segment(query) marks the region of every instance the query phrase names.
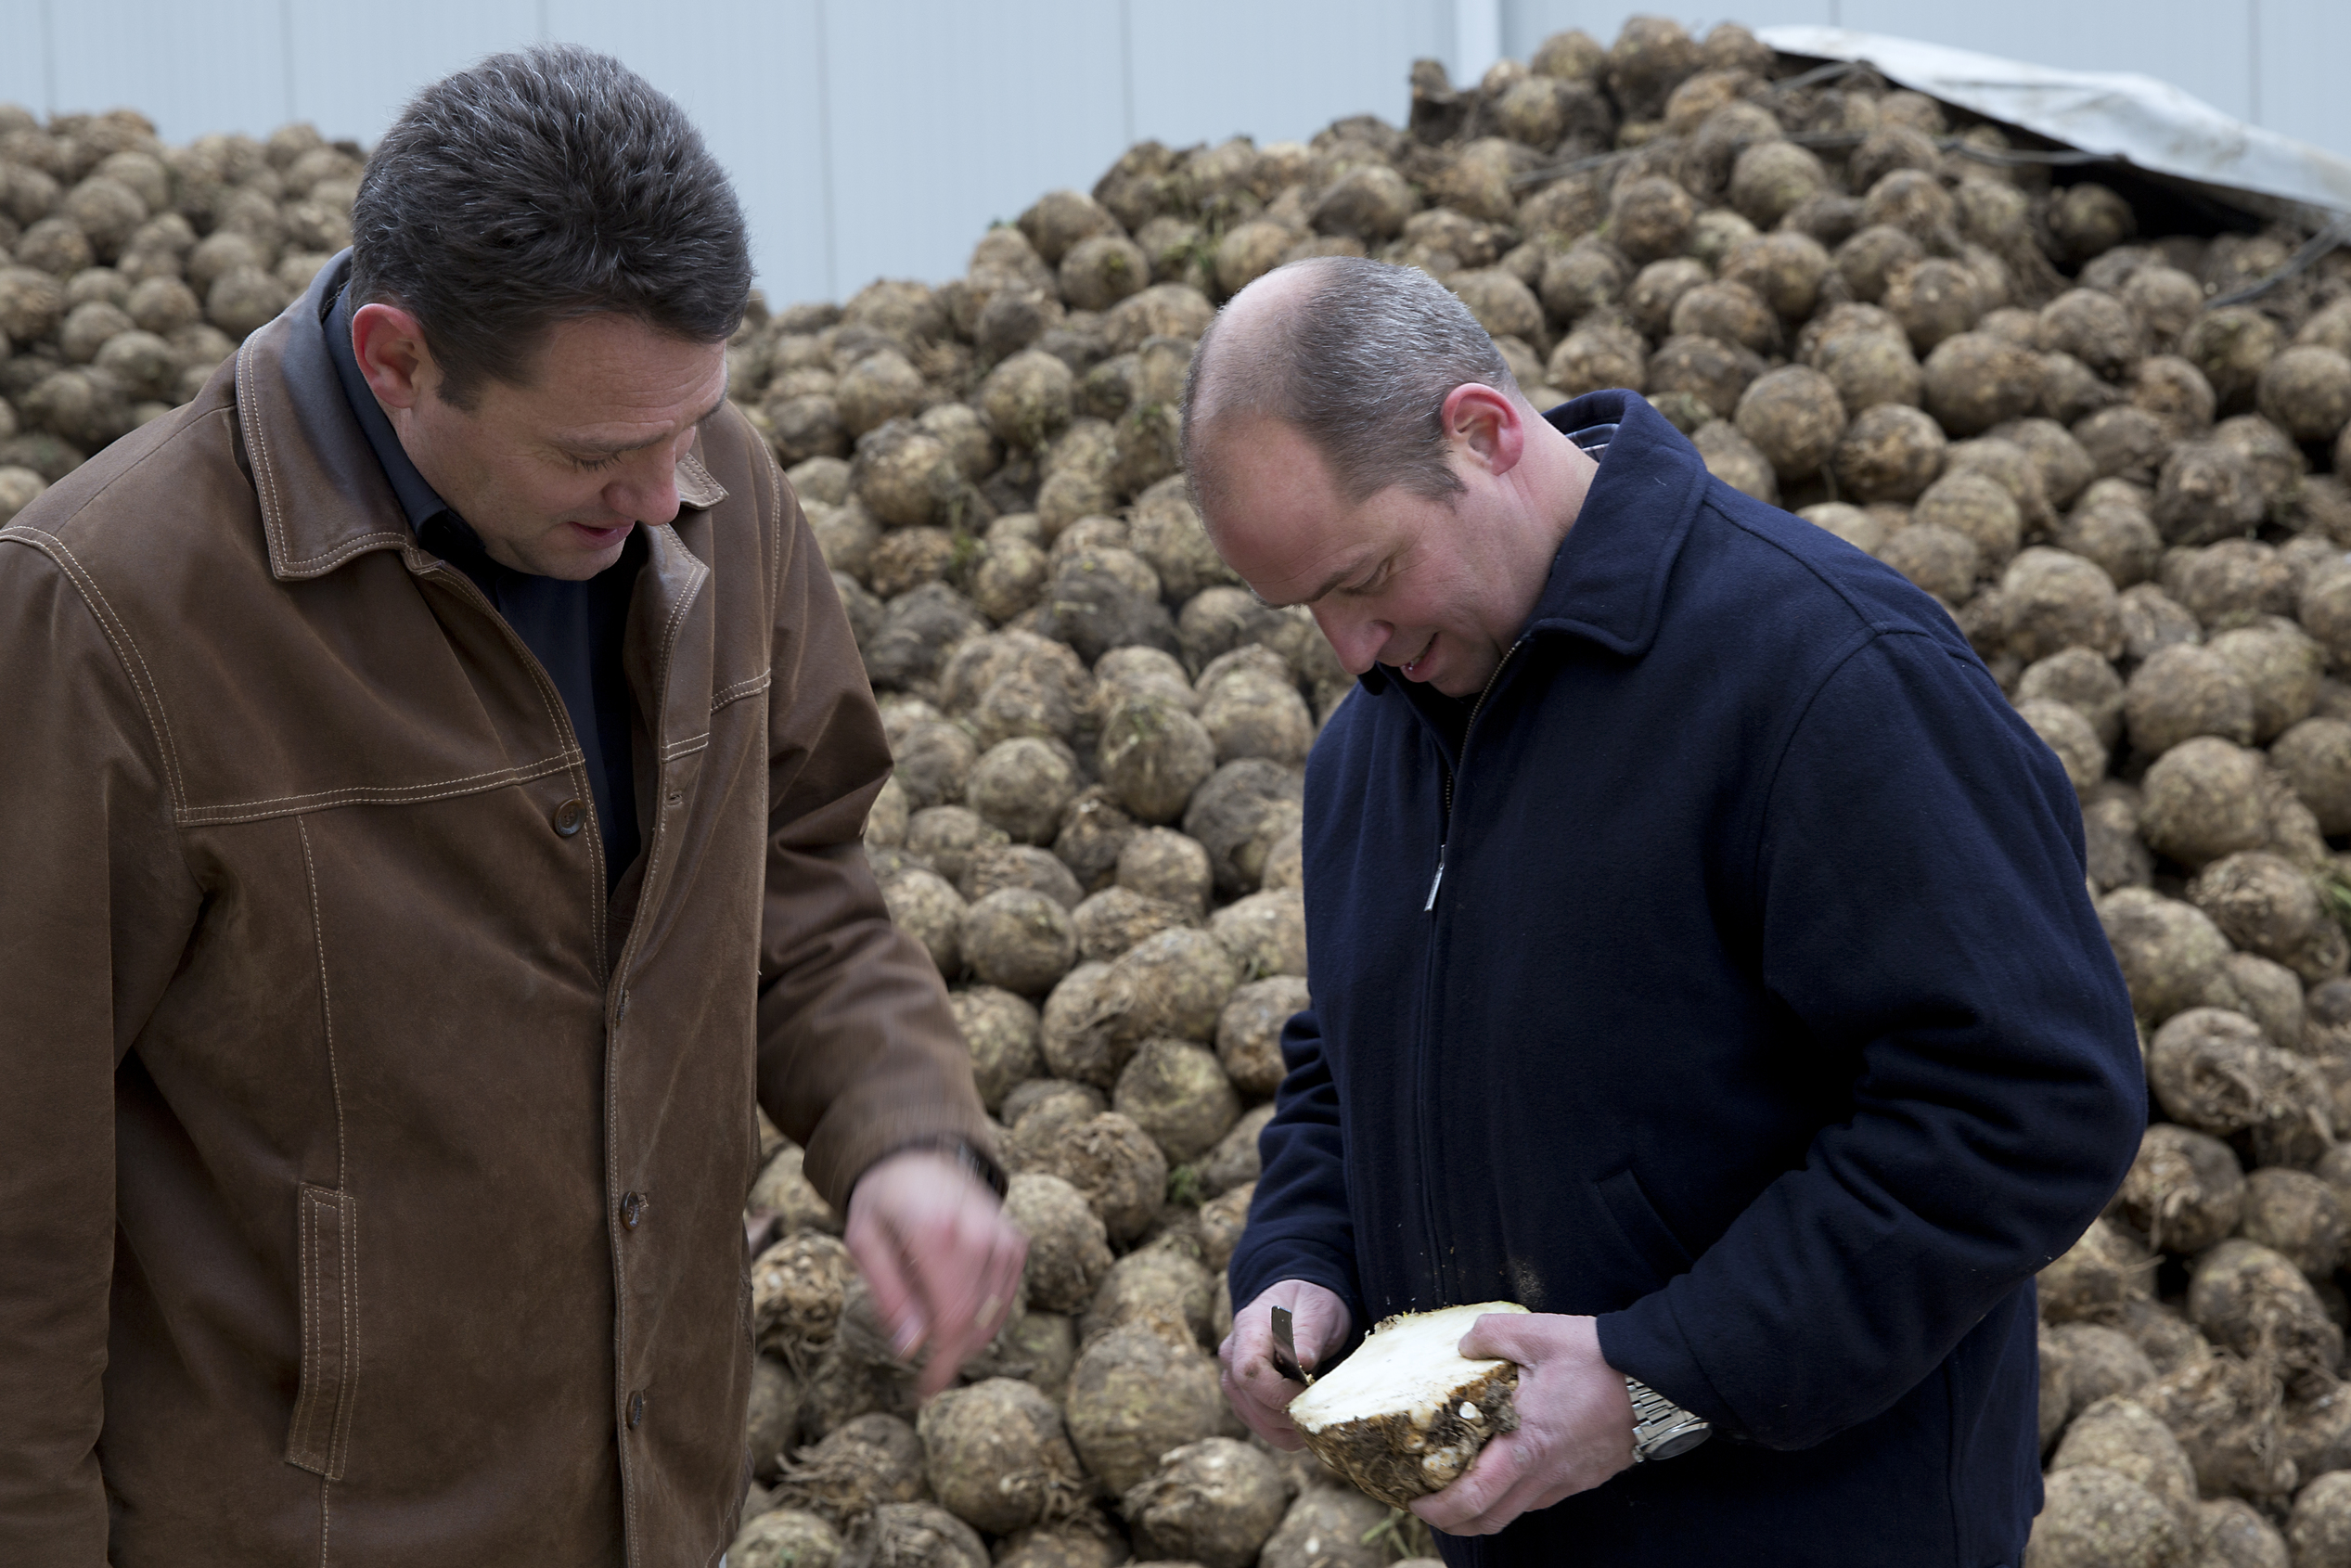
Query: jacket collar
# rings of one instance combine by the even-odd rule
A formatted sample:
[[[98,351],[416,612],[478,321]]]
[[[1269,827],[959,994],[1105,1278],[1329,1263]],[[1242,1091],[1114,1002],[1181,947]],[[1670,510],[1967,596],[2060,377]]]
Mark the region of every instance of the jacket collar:
[[[1606,431],[1605,454],[1574,522],[1553,559],[1544,590],[1517,640],[1555,633],[1583,636],[1628,658],[1639,658],[1654,640],[1663,611],[1667,581],[1713,479],[1693,445],[1639,393],[1614,390],[1591,392],[1551,409],[1544,418],[1557,430],[1588,446],[1595,432]],[[1386,666],[1375,665],[1358,682],[1376,695],[1395,682]]]
[[[407,517],[343,392],[328,351],[322,319],[349,267],[348,249],[321,269],[301,300],[244,341],[236,358],[238,424],[252,470],[273,576],[282,581],[315,578],[363,554],[414,544]],[[691,451],[676,466],[675,480],[682,508],[706,509],[725,499],[726,492]]]
[[[1546,419],[1565,434],[1612,423],[1616,426],[1578,516],[1556,555],[1543,593],[1521,636],[1555,632],[1582,636],[1628,658],[1638,658],[1651,647],[1662,618],[1668,578],[1713,480],[1696,449],[1642,395],[1624,391],[1604,391],[1585,395],[1550,411]]]

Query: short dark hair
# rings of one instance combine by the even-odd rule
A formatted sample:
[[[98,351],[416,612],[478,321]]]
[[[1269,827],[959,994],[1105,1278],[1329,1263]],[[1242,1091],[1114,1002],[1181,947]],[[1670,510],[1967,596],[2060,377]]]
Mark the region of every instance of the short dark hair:
[[[1239,418],[1273,417],[1293,425],[1326,459],[1344,497],[1356,504],[1395,484],[1429,499],[1448,500],[1464,488],[1448,465],[1442,410],[1449,393],[1463,383],[1480,383],[1525,401],[1498,348],[1460,300],[1432,276],[1415,268],[1362,258],[1328,257],[1293,261],[1277,271],[1309,270],[1311,286],[1269,329],[1264,349],[1240,364],[1226,364],[1218,350],[1222,313],[1202,336],[1192,359],[1183,396],[1182,453],[1204,517],[1213,518],[1217,483],[1212,466],[1198,462],[1206,429]]]
[[[752,275],[746,224],[730,183],[679,106],[614,58],[574,45],[546,45],[492,57],[424,88],[406,106],[369,158],[353,210],[352,300],[398,304],[415,315],[443,376],[442,397],[468,408],[485,377],[521,386],[547,329],[559,320],[616,312],[687,341],[716,342],[731,337],[745,312]]]

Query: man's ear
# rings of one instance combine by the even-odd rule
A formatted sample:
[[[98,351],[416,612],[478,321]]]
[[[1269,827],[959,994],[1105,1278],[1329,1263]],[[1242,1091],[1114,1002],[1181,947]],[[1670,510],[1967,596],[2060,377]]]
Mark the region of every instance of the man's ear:
[[[419,325],[412,315],[399,306],[381,302],[361,305],[352,315],[353,349],[362,375],[379,401],[388,407],[408,409],[418,404],[439,377]]]
[[[1442,422],[1449,442],[1466,456],[1497,476],[1515,468],[1524,454],[1526,436],[1522,412],[1516,401],[1492,387],[1471,381],[1454,388],[1443,405]]]

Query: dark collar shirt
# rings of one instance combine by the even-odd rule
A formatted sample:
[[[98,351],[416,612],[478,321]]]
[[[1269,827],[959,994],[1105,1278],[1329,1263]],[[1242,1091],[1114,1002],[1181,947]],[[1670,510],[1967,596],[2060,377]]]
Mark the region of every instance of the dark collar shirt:
[[[605,849],[608,895],[641,849],[632,756],[633,704],[623,664],[624,633],[635,578],[646,553],[642,538],[634,531],[618,563],[589,580],[572,581],[516,571],[491,559],[475,530],[437,494],[411,460],[360,371],[351,342],[351,306],[342,287],[329,287],[323,329],[345,395],[421,546],[463,571],[525,644],[557,687],[584,754]]]

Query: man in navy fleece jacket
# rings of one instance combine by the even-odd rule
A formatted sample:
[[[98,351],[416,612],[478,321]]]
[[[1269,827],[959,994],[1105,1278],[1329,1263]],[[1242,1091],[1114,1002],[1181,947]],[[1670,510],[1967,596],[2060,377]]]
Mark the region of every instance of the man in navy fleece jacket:
[[[1862,552],[1712,479],[1694,449],[1638,394],[1599,392],[1538,417],[1467,311],[1421,274],[1365,261],[1322,260],[1279,268],[1236,298],[1200,346],[1186,399],[1187,466],[1218,549],[1268,603],[1307,605],[1359,684],[1332,716],[1307,765],[1304,875],[1316,1006],[1291,1021],[1261,1181],[1230,1270],[1236,1325],[1223,1350],[1227,1394],[1256,1431],[1296,1447],[1268,1338],[1270,1307],[1290,1306],[1310,1367],[1389,1313],[1505,1298],[1534,1313],[1480,1319],[1462,1349],[1521,1362],[1520,1426],[1420,1510],[1453,1563],[2018,1564],[2039,1497],[2033,1277],[2099,1214],[2134,1156],[2146,1099],[2127,996],[2086,892],[2078,807],[2065,777],[1936,603]],[[1636,1468],[1628,1375],[1713,1426],[1711,1442]]]

